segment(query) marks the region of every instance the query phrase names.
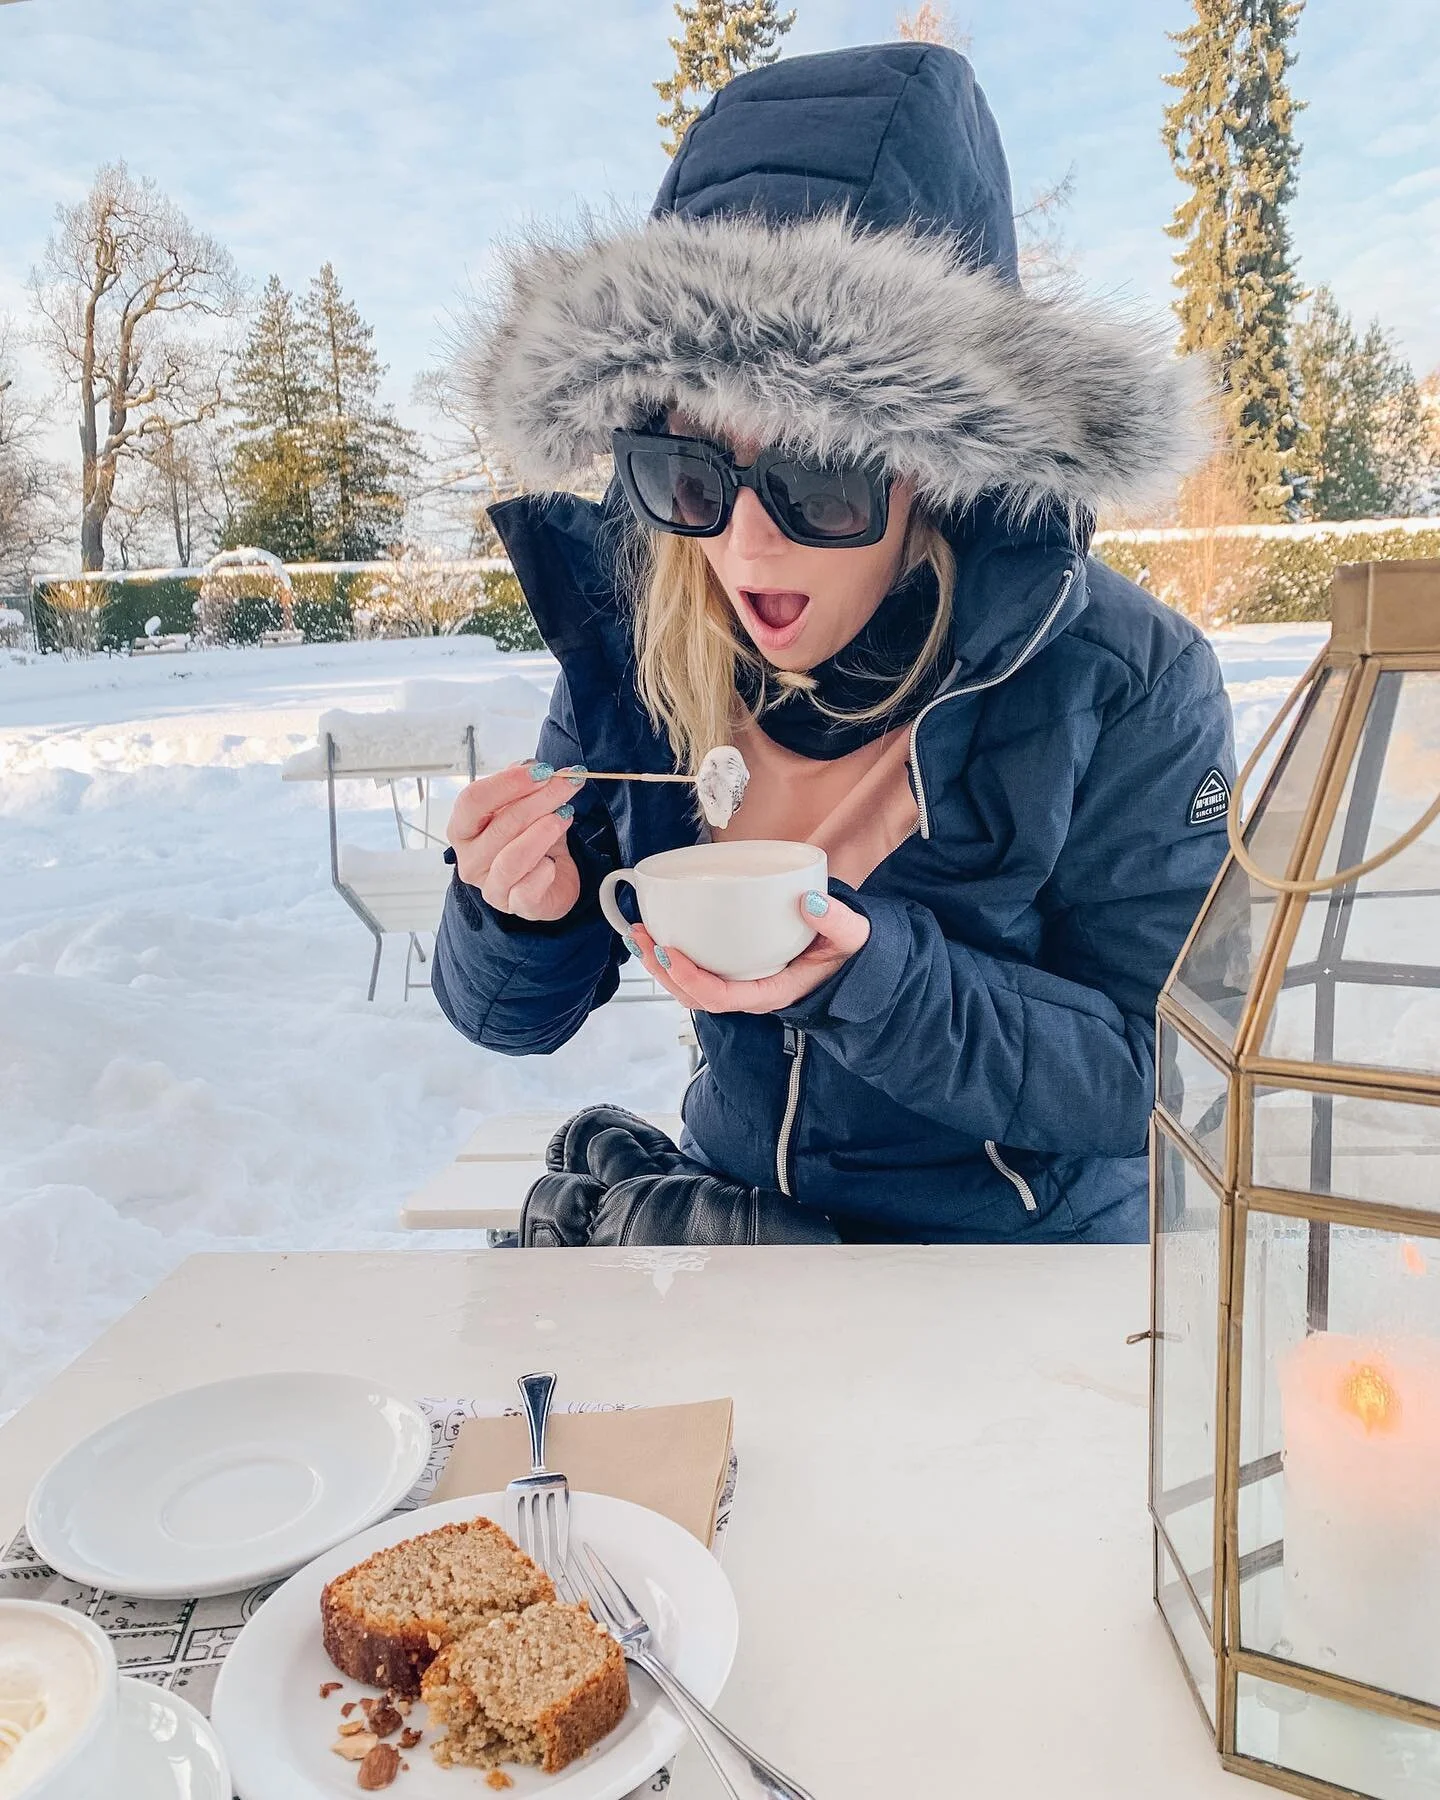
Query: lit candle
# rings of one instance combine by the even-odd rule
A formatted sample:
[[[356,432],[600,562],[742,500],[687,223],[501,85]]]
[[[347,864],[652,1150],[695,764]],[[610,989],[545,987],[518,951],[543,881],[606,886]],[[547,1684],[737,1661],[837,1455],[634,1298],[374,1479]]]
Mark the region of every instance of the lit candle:
[[[1356,1337],[1318,1332],[1283,1356],[1279,1371],[1284,1443],[1284,1631],[1294,1658],[1321,1670],[1434,1702],[1440,1700],[1440,1347],[1410,1338],[1389,1348]],[[1384,1724],[1312,1697],[1306,1707],[1283,1721],[1282,1760],[1328,1778],[1370,1792],[1381,1774]]]

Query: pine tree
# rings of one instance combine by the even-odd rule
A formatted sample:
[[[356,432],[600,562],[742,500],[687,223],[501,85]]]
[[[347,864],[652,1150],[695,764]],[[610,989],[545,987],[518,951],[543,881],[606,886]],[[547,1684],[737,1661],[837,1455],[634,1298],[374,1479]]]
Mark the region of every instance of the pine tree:
[[[299,308],[300,337],[319,398],[312,438],[317,484],[317,539],[321,555],[332,560],[366,560],[380,555],[400,538],[407,486],[420,460],[418,441],[376,397],[384,369],[373,348],[373,331],[342,293],[332,265],[326,262]]]
[[[1304,420],[1294,459],[1305,483],[1309,515],[1322,519],[1350,519],[1404,515],[1420,502],[1429,463],[1423,405],[1415,376],[1377,320],[1361,336],[1327,287],[1316,289],[1308,315],[1295,329],[1293,342]]]
[[[653,85],[668,109],[656,118],[667,134],[663,146],[667,155],[676,155],[685,134],[706,100],[742,71],[772,63],[779,57],[779,41],[793,26],[796,13],[778,14],[775,0],[694,0],[688,5],[676,0],[674,11],[682,27],[681,35],[668,40],[677,58],[675,75]]]
[[[417,440],[377,397],[384,368],[373,349],[373,331],[343,294],[332,266],[327,262],[299,302],[273,275],[265,290],[237,371],[236,394],[240,420],[231,466],[236,512],[226,540],[258,545],[288,560],[369,560],[381,555],[400,538],[407,488],[420,460]]]
[[[240,422],[230,469],[235,493],[235,516],[227,539],[264,548],[288,561],[307,560],[318,557],[315,498],[316,478],[313,437],[321,397],[307,351],[293,294],[273,274],[266,285],[235,374],[235,396]]]
[[[1182,52],[1182,69],[1164,79],[1180,95],[1166,110],[1162,135],[1179,177],[1191,191],[1166,230],[1183,245],[1175,258],[1181,350],[1209,352],[1217,365],[1237,471],[1257,516],[1282,517],[1294,512],[1296,499],[1290,463],[1297,427],[1288,344],[1289,320],[1299,293],[1285,211],[1294,193],[1299,148],[1293,137],[1294,104],[1285,78],[1295,56],[1288,47],[1305,0],[1194,0],[1195,24],[1171,37]]]

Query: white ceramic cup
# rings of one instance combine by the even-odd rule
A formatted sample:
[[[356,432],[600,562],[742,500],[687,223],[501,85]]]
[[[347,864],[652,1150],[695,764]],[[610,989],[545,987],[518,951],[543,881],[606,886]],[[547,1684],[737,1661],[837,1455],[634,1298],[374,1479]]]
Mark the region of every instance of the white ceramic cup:
[[[8,1763],[0,1768],[0,1795],[16,1795],[18,1800],[91,1800],[114,1792],[117,1750],[119,1677],[115,1653],[109,1638],[89,1618],[73,1610],[38,1601],[0,1600],[0,1666],[34,1667],[43,1678],[48,1669],[57,1683],[68,1682],[72,1702],[63,1734],[43,1739],[44,1721],[36,1725],[33,1745],[44,1750],[33,1772],[21,1778],[21,1759],[26,1749],[24,1737]],[[52,1697],[51,1732],[64,1695],[58,1688]]]
[[[615,901],[616,888],[624,882],[634,887],[642,921],[659,946],[677,948],[700,967],[728,980],[749,981],[774,975],[808,947],[816,934],[801,910],[802,897],[809,891],[826,892],[828,870],[825,852],[809,844],[772,840],[738,840],[688,846],[646,857],[633,869],[620,869],[605,876],[598,898],[606,920],[623,937],[631,928]]]

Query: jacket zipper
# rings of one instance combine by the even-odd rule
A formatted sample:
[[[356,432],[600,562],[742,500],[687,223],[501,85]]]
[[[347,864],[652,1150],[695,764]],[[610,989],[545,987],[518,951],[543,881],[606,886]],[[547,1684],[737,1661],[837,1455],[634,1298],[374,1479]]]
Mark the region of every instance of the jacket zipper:
[[[909,759],[914,775],[920,834],[928,840],[930,833],[928,807],[916,753],[919,727],[930,711],[948,700],[986,690],[1003,682],[1029,659],[1044,638],[1064,602],[1076,575],[1074,568],[1065,572],[1055,597],[1039,625],[1011,663],[998,674],[990,678],[945,691],[923,708],[914,721],[910,732]],[[787,1197],[794,1198],[791,1180],[791,1150],[799,1109],[807,1040],[805,1031],[785,1025],[783,1042],[785,1055],[791,1059],[786,1104],[776,1148],[775,1168],[779,1190]],[[1034,1195],[1023,1178],[1005,1166],[991,1141],[985,1147],[993,1163],[1015,1186],[1028,1212],[1038,1210]]]
[[[790,1174],[790,1152],[800,1104],[802,1075],[807,1044],[806,1032],[786,1024],[783,1041],[784,1053],[791,1061],[786,1104],[776,1148],[776,1170],[778,1185],[783,1195],[793,1198]]]
[[[1053,601],[1036,629],[1010,664],[997,674],[984,680],[945,690],[923,708],[912,723],[909,745],[909,762],[913,775],[921,836],[928,840],[930,835],[930,819],[917,752],[919,727],[932,710],[955,698],[988,690],[1004,682],[1029,660],[1044,639],[1063,604],[1075,579],[1076,571],[1072,568],[1065,572]]]
[[[1033,1213],[1038,1211],[1038,1205],[1029,1183],[1016,1171],[1009,1167],[1000,1154],[994,1140],[985,1140],[984,1147],[988,1157],[992,1164],[1014,1187],[1026,1211]]]

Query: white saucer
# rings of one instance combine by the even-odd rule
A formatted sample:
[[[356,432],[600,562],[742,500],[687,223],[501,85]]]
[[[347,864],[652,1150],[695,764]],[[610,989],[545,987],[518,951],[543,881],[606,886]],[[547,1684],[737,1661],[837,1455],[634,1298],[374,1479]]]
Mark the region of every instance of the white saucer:
[[[319,1688],[340,1678],[322,1648],[319,1599],[326,1582],[379,1549],[454,1521],[485,1515],[508,1527],[506,1496],[496,1493],[434,1505],[373,1527],[300,1571],[266,1600],[241,1631],[222,1664],[211,1709],[214,1723],[230,1753],[237,1793],[245,1800],[355,1800],[356,1768],[332,1753],[342,1703],[376,1691],[347,1680],[322,1701]],[[733,1594],[717,1561],[693,1536],[667,1518],[625,1501],[589,1493],[573,1494],[571,1536],[591,1541],[651,1623],[662,1655],[685,1683],[707,1706],[717,1700],[734,1658],[739,1626]],[[662,1768],[686,1738],[686,1730],[647,1678],[632,1676],[630,1713],[608,1737],[557,1775],[506,1763],[511,1800],[619,1800]],[[444,1769],[432,1761],[429,1730],[423,1743],[405,1754],[410,1767],[397,1786],[404,1800],[461,1800],[487,1791],[479,1771]],[[417,1702],[407,1724],[426,1727],[425,1707]]]
[[[51,1466],[31,1494],[26,1529],[37,1554],[66,1577],[128,1597],[187,1598],[244,1590],[287,1573],[392,1510],[422,1472],[430,1451],[430,1429],[418,1407],[356,1376],[286,1373],[240,1378],[182,1391],[143,1406],[101,1428]]]
[[[217,1734],[201,1713],[180,1695],[145,1682],[122,1676],[119,1681],[119,1696],[116,1800],[232,1800],[233,1792],[227,1762]]]

